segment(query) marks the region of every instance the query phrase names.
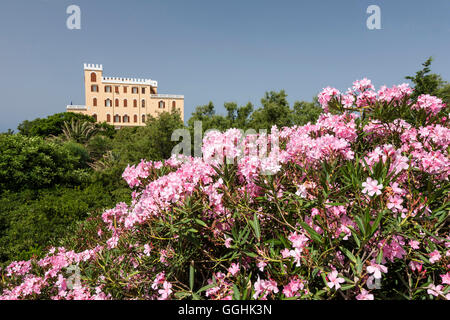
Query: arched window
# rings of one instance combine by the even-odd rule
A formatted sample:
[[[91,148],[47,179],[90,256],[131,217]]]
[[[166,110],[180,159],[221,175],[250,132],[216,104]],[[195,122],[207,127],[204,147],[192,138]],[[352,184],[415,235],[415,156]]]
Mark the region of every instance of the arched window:
[[[137,123],[138,121],[138,117],[135,113],[134,118],[134,123]]]
[[[115,107],[119,107],[119,99],[115,99]]]
[[[176,107],[176,101],[173,101],[172,104],[172,108],[175,109]]]
[[[111,118],[110,114],[107,114],[107,122],[111,122]]]
[[[129,123],[130,121],[129,120],[129,116],[128,115],[124,115],[123,118],[123,122],[125,123]]]
[[[106,99],[105,102],[105,106],[107,107],[111,107],[111,100],[110,99]]]
[[[142,123],[145,123],[145,115],[142,115]]]
[[[98,115],[94,114],[91,116],[93,117],[96,122],[97,120],[97,116]]]
[[[97,106],[97,98],[93,98],[93,106]]]
[[[135,98],[133,101],[133,107],[137,107],[137,101]]]
[[[165,108],[165,104],[164,101],[159,101],[159,107],[160,109]]]
[[[124,99],[123,104],[124,107],[127,107],[127,99]]]
[[[142,108],[145,108],[145,101],[146,100],[142,99]]]
[[[114,122],[116,122],[120,123],[121,122],[121,118],[120,115],[116,114],[114,117]]]
[[[96,73],[92,72],[90,76],[91,78],[91,82],[96,82]]]

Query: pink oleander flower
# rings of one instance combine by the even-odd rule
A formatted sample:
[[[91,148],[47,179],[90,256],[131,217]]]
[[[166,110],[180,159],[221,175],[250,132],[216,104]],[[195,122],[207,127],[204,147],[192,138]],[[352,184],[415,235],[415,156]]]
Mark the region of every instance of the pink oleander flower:
[[[144,246],[144,250],[143,252],[146,256],[150,256],[151,248],[148,244],[145,244]]]
[[[381,195],[382,192],[380,191],[383,189],[383,185],[378,183],[378,181],[368,177],[366,181],[362,183],[363,188],[362,192],[369,195],[371,197],[375,195]]]
[[[255,292],[253,296],[254,300],[259,298],[263,300],[266,300],[267,295],[271,293],[278,293],[279,291],[277,284],[274,280],[260,280],[259,275],[257,280],[254,284],[254,288]],[[264,294],[261,296],[262,292]]]
[[[327,277],[329,281],[328,283],[327,281],[327,285],[330,289],[334,287],[335,287],[335,290],[337,290],[342,287],[341,286],[340,284],[345,282],[345,279],[340,277],[338,277],[338,272],[335,270],[330,273],[329,273]]]
[[[264,284],[264,280],[261,280],[258,275],[258,278],[256,282],[254,284],[254,288],[255,292],[253,296],[254,299],[257,299],[264,290],[265,288]]]
[[[367,290],[363,289],[362,289],[360,294],[356,296],[356,299],[359,300],[374,300],[374,298],[373,294],[370,294]]]
[[[280,254],[281,253],[283,259],[284,259],[291,256],[290,251],[288,248],[284,248],[286,249],[281,250]]]
[[[340,94],[339,90],[329,87],[327,87],[323,89],[321,93],[319,93],[318,98],[319,102],[326,113],[328,112],[328,104],[331,99],[340,95]]]
[[[420,242],[415,240],[411,240],[410,239],[409,244],[411,247],[411,248],[416,250],[419,249]]]
[[[158,289],[158,293],[162,296],[160,296],[160,300],[165,300],[169,297],[172,292],[171,288],[172,286],[170,282],[165,281],[163,284],[163,288],[159,290]]]
[[[302,280],[295,277],[284,287],[282,292],[285,296],[289,298],[290,297],[298,296],[300,295],[299,291],[304,289],[304,285]]]
[[[441,285],[435,286],[434,284],[430,284],[427,288],[427,293],[436,297],[440,295],[443,295],[442,288],[444,287]]]
[[[290,250],[289,255],[294,258],[294,262],[296,263],[296,267],[300,267],[301,263],[301,250],[300,250],[296,248],[294,250]]]
[[[21,276],[26,274],[31,270],[32,266],[30,261],[15,261],[6,267],[7,274],[5,274],[9,277],[13,275],[19,275]]]
[[[291,233],[288,237],[288,240],[291,241],[293,247],[298,249],[301,250],[302,250],[309,240],[309,238],[303,234],[297,234],[297,232],[293,232],[295,233]]]
[[[157,274],[151,286],[153,290],[156,290],[158,287],[158,285],[165,282],[165,272],[160,272],[162,273]]]
[[[303,198],[307,198],[308,195],[306,186],[303,184],[297,186],[297,191],[294,193],[298,196]]]
[[[354,98],[353,94],[349,93],[341,96],[341,102],[346,108],[350,108],[354,105],[355,101],[355,96]]]
[[[450,272],[445,273],[447,274],[440,275],[440,276],[442,279],[442,283],[445,284],[450,285]]]
[[[403,203],[403,199],[400,197],[396,196],[392,196],[388,198],[387,208],[393,210],[395,212],[403,209],[403,206],[401,204]]]
[[[430,113],[435,115],[441,111],[445,106],[441,99],[434,96],[432,96],[428,94],[423,94],[418,97],[416,106],[414,107],[417,109],[423,109]]]
[[[261,272],[263,272],[265,267],[266,265],[267,267],[267,263],[264,261],[262,260],[258,262],[257,265],[257,266]]]
[[[229,269],[228,270],[232,276],[234,276],[239,272],[240,268],[240,267],[239,263],[232,263]]]
[[[111,237],[108,241],[107,239],[107,244],[108,248],[112,249],[113,248],[117,247],[119,239],[117,236],[115,236]]]
[[[409,264],[409,266],[412,271],[416,271],[416,269],[419,273],[422,269],[423,264],[422,266],[422,264],[416,261],[411,261]]]
[[[225,241],[225,246],[226,248],[230,248],[231,246],[231,242],[233,241],[232,238],[226,238]]]
[[[369,274],[373,274],[374,278],[377,279],[381,279],[381,273],[387,273],[388,269],[384,266],[380,264],[377,264],[372,262],[370,266],[366,266],[368,267],[366,269]]]
[[[366,78],[361,79],[363,80],[357,80],[354,82],[353,83],[353,88],[352,86],[353,91],[357,91],[362,92],[369,89],[372,90],[374,90],[375,89],[370,80]]]
[[[441,259],[441,254],[436,250],[435,250],[429,254],[430,256],[430,260],[429,258],[430,263],[432,263],[433,264]]]

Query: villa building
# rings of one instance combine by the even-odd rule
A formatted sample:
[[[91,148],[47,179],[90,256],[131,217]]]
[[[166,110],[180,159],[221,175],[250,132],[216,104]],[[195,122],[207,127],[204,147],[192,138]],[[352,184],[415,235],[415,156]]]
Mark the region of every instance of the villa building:
[[[181,119],[184,120],[184,95],[160,94],[157,93],[158,82],[150,79],[140,79],[117,77],[103,77],[103,65],[94,64],[84,64],[85,105],[67,105],[66,112],[74,112],[89,115],[95,118],[97,122],[106,122],[118,128],[128,126],[144,126],[148,115],[156,117],[160,113],[164,111],[170,112],[175,109],[179,111],[181,115]]]

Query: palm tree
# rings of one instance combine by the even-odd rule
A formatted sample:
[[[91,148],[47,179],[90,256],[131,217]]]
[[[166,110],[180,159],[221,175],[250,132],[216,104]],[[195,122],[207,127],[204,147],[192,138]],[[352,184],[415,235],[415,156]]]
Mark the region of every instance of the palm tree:
[[[114,165],[118,163],[120,159],[120,155],[110,150],[103,155],[103,159],[88,164],[93,170],[97,171],[101,171],[105,169],[113,167]]]
[[[66,140],[71,140],[81,144],[85,144],[96,134],[101,130],[94,124],[90,122],[86,121],[82,122],[78,119],[72,119],[71,124],[65,121],[64,120],[62,132]]]

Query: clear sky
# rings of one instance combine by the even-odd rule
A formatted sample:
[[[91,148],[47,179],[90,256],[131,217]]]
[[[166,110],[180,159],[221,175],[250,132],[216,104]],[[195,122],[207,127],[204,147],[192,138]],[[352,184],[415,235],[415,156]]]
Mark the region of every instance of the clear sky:
[[[150,78],[158,81],[158,93],[185,94],[185,121],[196,107],[213,101],[218,112],[222,114],[224,101],[236,101],[239,105],[251,101],[258,106],[265,91],[285,89],[291,103],[296,100],[311,100],[323,86],[331,85],[345,91],[356,78],[369,77],[377,87],[405,82],[404,77],[417,71],[429,55],[434,57],[433,70],[450,81],[450,0],[417,1],[413,0],[339,0],[278,1],[252,0],[163,0],[159,1],[147,0],[2,0],[0,6],[0,84],[1,104],[0,131],[15,129],[20,122],[64,111],[67,104],[84,104],[83,63],[103,63],[105,76]],[[81,30],[68,30],[66,9],[71,3],[81,7]],[[381,30],[367,30],[367,7],[373,3],[381,8]]]

